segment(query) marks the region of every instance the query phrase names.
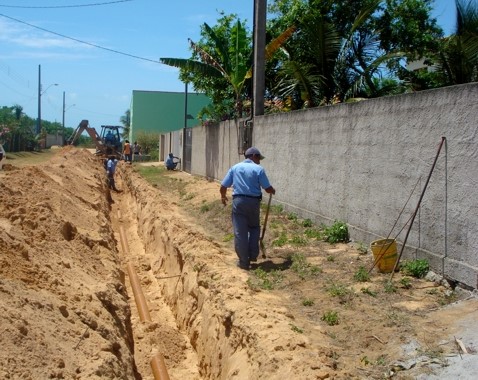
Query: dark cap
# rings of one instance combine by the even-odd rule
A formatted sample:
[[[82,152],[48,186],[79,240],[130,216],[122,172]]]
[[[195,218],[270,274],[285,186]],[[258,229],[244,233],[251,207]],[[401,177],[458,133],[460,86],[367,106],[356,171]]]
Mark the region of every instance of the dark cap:
[[[261,155],[260,151],[256,148],[255,147],[251,147],[247,149],[244,155],[246,157],[254,155],[260,156],[260,160],[265,159],[265,157]]]

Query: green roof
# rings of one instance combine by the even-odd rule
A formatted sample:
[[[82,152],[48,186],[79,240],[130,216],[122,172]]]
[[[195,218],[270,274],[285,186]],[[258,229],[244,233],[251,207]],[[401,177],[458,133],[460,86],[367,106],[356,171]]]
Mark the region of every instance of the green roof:
[[[131,131],[133,135],[139,132],[151,132],[160,134],[182,129],[185,125],[185,92],[171,92],[149,91],[133,90],[131,105]],[[199,111],[212,102],[206,95],[198,93],[187,93],[187,127],[192,127],[200,124],[200,120],[196,119]]]

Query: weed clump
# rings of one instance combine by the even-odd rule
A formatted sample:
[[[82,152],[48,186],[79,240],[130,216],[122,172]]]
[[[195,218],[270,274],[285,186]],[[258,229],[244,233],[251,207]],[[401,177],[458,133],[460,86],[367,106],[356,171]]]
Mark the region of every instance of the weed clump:
[[[335,221],[333,225],[325,228],[324,233],[325,237],[325,241],[334,244],[340,242],[349,242],[349,236],[348,227],[346,223],[341,221]]]
[[[429,269],[429,265],[427,260],[423,259],[419,259],[417,260],[413,260],[405,262],[401,267],[401,271],[407,275],[417,278],[423,278],[428,273]]]

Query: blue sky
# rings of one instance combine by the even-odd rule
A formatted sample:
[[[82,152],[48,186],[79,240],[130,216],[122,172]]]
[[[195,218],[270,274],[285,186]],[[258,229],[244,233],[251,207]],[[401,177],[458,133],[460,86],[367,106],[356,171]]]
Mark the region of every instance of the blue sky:
[[[254,0],[26,0],[0,0],[0,106],[22,105],[27,115],[36,119],[38,107],[38,66],[41,65],[42,101],[42,120],[62,122],[63,106],[63,93],[65,93],[65,126],[76,127],[82,119],[87,119],[94,128],[105,124],[118,125],[119,119],[130,106],[132,90],[184,91],[184,84],[178,80],[178,70],[155,62],[161,57],[176,57],[189,58],[188,37],[197,42],[201,23],[214,25],[221,10],[227,14],[234,13],[251,24]],[[453,31],[455,12],[454,0],[435,0],[435,9],[433,15],[448,35]],[[78,42],[63,36],[142,58],[135,58]],[[105,4],[93,6],[87,4]]]

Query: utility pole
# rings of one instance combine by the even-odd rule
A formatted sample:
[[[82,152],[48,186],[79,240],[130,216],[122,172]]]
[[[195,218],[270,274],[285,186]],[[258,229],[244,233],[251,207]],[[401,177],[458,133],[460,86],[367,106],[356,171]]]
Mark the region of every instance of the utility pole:
[[[266,30],[267,4],[267,0],[254,0],[254,21],[253,38],[254,52],[253,75],[253,116],[264,115],[265,80],[265,52]]]
[[[38,111],[36,129],[36,135],[39,135],[41,132],[41,65],[38,65]]]
[[[62,117],[62,146],[66,144],[64,144],[65,134],[65,91],[63,91],[63,100]]]

